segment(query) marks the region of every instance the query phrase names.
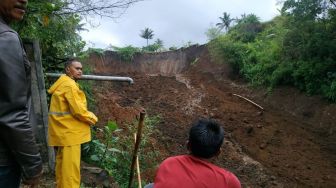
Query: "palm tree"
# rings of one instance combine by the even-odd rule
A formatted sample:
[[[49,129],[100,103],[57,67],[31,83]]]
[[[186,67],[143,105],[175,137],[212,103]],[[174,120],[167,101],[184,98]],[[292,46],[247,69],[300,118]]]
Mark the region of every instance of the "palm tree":
[[[225,12],[223,13],[223,17],[219,17],[219,19],[222,21],[216,24],[216,27],[217,25],[220,29],[221,31],[224,27],[227,32],[230,27],[231,23],[234,19],[230,18],[230,14]]]
[[[157,44],[158,50],[162,49],[164,45],[163,44],[163,40],[162,40],[158,38],[154,43],[156,46]]]
[[[147,40],[147,47],[148,45],[148,40],[153,38],[154,34],[153,35],[153,30],[149,29],[151,28],[146,28],[143,30],[141,30],[141,32],[140,36],[145,39]]]

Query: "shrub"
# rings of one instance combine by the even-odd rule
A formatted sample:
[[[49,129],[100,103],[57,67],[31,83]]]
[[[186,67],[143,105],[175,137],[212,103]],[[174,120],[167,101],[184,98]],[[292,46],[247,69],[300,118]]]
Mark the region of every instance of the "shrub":
[[[136,123],[127,126],[128,131],[119,129],[117,124],[113,121],[109,121],[103,130],[97,129],[92,131],[93,136],[93,140],[89,143],[83,146],[83,159],[87,162],[98,166],[108,171],[113,177],[119,185],[121,187],[127,187],[129,178],[130,168],[132,160],[133,149],[134,143],[134,138],[133,133],[135,133],[137,129]],[[145,119],[144,126],[142,132],[142,137],[138,155],[142,171],[146,170],[147,168],[151,168],[157,165],[157,161],[159,161],[155,158],[159,155],[158,151],[152,151],[151,144],[149,139],[156,125],[160,120],[160,116],[155,116],[151,117],[146,117]],[[103,132],[103,138],[97,138],[98,131]],[[145,150],[147,154],[142,154]]]
[[[136,53],[140,53],[142,51],[138,48],[134,47],[130,45],[122,48],[113,46],[112,47],[117,53],[120,57],[122,61],[128,62],[132,62]]]
[[[208,46],[211,57],[218,63],[228,63],[232,66],[233,70],[235,73],[239,73],[239,72],[243,66],[244,60],[245,62],[245,57],[248,53],[248,50],[244,44],[240,42],[234,42],[231,38],[226,35],[225,36],[221,36],[214,40],[210,42]]]

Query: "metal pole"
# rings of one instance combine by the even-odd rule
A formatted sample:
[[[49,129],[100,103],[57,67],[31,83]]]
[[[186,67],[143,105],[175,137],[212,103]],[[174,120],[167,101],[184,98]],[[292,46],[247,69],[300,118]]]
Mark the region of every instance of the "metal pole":
[[[80,79],[81,80],[93,80],[108,81],[112,81],[129,82],[131,84],[135,83],[134,82],[132,78],[128,77],[124,77],[110,76],[106,76],[90,75],[82,75]],[[51,77],[57,78],[61,76],[63,74],[59,73],[46,73],[46,76]]]
[[[131,170],[129,179],[129,183],[128,188],[131,188],[133,181],[134,172],[134,168],[136,163],[137,154],[139,147],[141,139],[141,134],[144,120],[145,114],[144,112],[140,112],[140,117],[137,131],[135,147],[134,148],[132,162],[131,166]]]

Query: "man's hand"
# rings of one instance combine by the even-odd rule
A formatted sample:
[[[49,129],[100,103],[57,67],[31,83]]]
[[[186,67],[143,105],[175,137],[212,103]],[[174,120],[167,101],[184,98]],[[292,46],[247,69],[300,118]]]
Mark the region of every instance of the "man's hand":
[[[43,173],[43,171],[41,171],[39,175],[38,173],[38,175],[34,177],[29,179],[25,179],[25,177],[22,181],[22,182],[24,185],[24,187],[33,188],[37,187],[38,184]]]
[[[146,112],[145,108],[141,107],[139,107],[138,110],[139,113],[146,113]]]
[[[139,107],[135,110],[137,111],[136,114],[135,118],[138,120],[140,119],[140,114],[146,114],[146,112],[145,108],[141,107]]]

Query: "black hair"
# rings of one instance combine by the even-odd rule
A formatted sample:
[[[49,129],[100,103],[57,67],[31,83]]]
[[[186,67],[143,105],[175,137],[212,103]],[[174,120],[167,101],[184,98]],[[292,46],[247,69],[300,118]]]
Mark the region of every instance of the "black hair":
[[[68,58],[68,60],[64,62],[64,71],[66,71],[66,68],[72,65],[73,62],[80,62],[75,58]]]
[[[206,158],[210,158],[216,155],[219,151],[224,139],[224,131],[220,124],[215,121],[211,119],[199,119],[197,122],[193,123],[189,133],[189,148],[192,154],[193,155],[197,157]]]

